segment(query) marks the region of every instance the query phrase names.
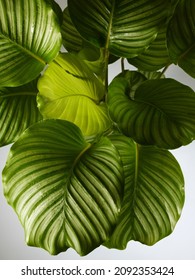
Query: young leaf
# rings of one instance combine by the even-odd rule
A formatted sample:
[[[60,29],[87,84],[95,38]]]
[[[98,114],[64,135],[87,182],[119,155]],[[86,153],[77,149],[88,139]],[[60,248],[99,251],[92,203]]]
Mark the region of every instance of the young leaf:
[[[167,43],[171,60],[173,63],[177,64],[186,72],[190,75],[195,78],[195,0],[181,0],[177,6],[174,15],[171,20],[169,26],[167,36]]]
[[[119,135],[112,135],[110,139],[119,152],[124,166],[125,184],[125,191],[122,206],[117,225],[110,240],[106,244],[109,248],[125,249],[129,240],[135,240],[148,245],[152,245],[168,235],[172,232],[181,214],[184,202],[184,181],[181,169],[178,163],[171,153],[165,150],[154,147],[140,146],[127,137]]]
[[[115,78],[109,86],[108,99],[108,104],[111,117],[118,125],[122,132],[131,137],[138,143],[146,145],[155,145],[162,148],[173,149],[183,145],[189,144],[194,139],[195,133],[195,94],[192,89],[172,79],[149,80],[142,83],[137,89],[133,98],[129,96],[130,89],[128,81],[123,78]]]
[[[86,142],[79,128],[69,122],[61,120],[44,120],[28,128],[24,133],[12,147],[5,167],[3,173],[4,193],[8,202],[15,210],[25,230],[26,242],[30,245],[44,248],[52,254],[56,254],[70,247],[74,248],[80,255],[85,255],[104,242],[111,234],[116,223],[121,204],[123,192],[123,170],[119,155],[115,147],[108,138],[101,138],[97,143],[90,143]]]
[[[13,142],[18,138],[23,131],[31,125],[42,119],[42,116],[37,108],[36,97],[38,92],[37,85],[37,79],[27,84],[19,87],[11,88],[0,88],[0,146],[4,146]]]
[[[9,0],[1,0],[0,4],[0,75],[1,87],[12,86],[17,86],[28,83],[30,81],[36,78],[44,68],[46,64],[50,62],[56,56],[60,49],[61,45],[61,38],[60,27],[58,19],[50,4],[43,0],[19,0],[15,1]]]
[[[152,1],[144,0],[139,0],[135,1],[129,0],[123,0],[119,1],[113,0],[109,1],[105,0],[92,1],[94,0],[86,1],[69,0],[68,4],[70,15],[74,24],[81,35],[83,37],[90,42],[98,47],[103,47],[108,48],[111,53],[117,56],[126,57],[134,57],[145,50],[155,38],[162,23],[168,15],[170,7],[170,1],[166,0],[156,0]]]
[[[100,102],[103,100],[105,93],[105,89],[103,85],[86,65],[76,55],[64,53],[58,56],[50,65],[38,83],[39,94],[38,95],[38,105],[41,112],[45,118],[55,118],[64,119],[72,122],[79,126],[84,135],[91,135],[101,133],[110,127],[111,124],[108,115],[107,109],[104,103]]]

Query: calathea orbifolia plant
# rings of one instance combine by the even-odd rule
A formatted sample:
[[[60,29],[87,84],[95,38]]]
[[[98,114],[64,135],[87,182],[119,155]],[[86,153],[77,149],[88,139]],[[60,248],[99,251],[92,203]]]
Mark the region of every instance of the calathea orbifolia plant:
[[[0,142],[2,146],[15,142],[12,146],[3,173],[3,188],[6,199],[16,212],[25,231],[26,242],[30,245],[44,248],[54,255],[71,247],[81,255],[87,254],[98,246],[102,245],[112,248],[124,249],[130,240],[136,240],[148,245],[152,245],[172,232],[180,216],[184,202],[184,180],[180,166],[169,150],[191,143],[195,135],[195,93],[191,88],[165,76],[166,69],[172,64],[176,64],[191,76],[195,78],[195,0],[79,0],[68,0],[68,6],[63,12],[54,0],[0,0]],[[116,77],[109,83],[109,65],[121,58],[121,69]],[[137,72],[125,69],[124,64],[136,66]],[[61,52],[62,43],[66,50]]]

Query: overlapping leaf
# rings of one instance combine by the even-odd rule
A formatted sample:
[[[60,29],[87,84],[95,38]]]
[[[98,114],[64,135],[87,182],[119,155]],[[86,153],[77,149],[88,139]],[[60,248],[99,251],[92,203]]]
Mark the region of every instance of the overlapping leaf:
[[[156,71],[169,64],[170,62],[169,54],[167,49],[166,38],[166,34],[167,28],[165,27],[161,30],[160,30],[156,38],[152,43],[149,48],[139,55],[137,57],[129,59],[128,60],[132,65],[136,66],[139,70],[148,71]]]
[[[105,70],[105,63],[104,50],[95,46],[88,42],[82,37],[73,24],[69,14],[68,6],[63,12],[63,18],[62,31],[61,29],[62,34],[63,44],[67,51],[69,52],[78,53],[79,58],[83,60],[88,66],[92,71],[102,78],[105,74],[104,72]],[[119,59],[110,54],[109,59],[109,63],[111,63]]]
[[[119,155],[115,147],[108,138],[103,138],[99,141],[95,143],[87,143],[83,137],[79,128],[69,122],[61,120],[45,120],[30,127],[15,143],[12,147],[3,173],[4,193],[8,202],[15,210],[25,230],[26,241],[29,245],[41,247],[47,250],[52,254],[56,254],[70,247],[74,248],[79,254],[84,255],[88,253],[101,244],[110,236],[116,223],[121,204],[121,200],[123,193],[123,170]]]
[[[195,78],[195,0],[181,0],[177,6],[173,17],[170,23],[167,35],[167,41],[170,57],[173,63],[177,64],[185,71],[190,75]]]
[[[56,56],[61,46],[61,36],[59,22],[57,17],[50,4],[43,0],[33,0],[35,1],[27,0],[1,0],[0,5],[0,79],[2,87],[9,86],[18,86],[27,83],[37,77],[44,67],[48,63]]]
[[[195,94],[192,89],[172,79],[149,80],[142,83],[137,89],[133,98],[132,99],[129,95],[130,90],[128,81],[124,78],[115,78],[109,86],[108,101],[111,116],[118,125],[121,130],[127,135],[133,138],[137,142],[141,144],[154,145],[164,148],[172,149],[184,145],[188,144],[193,140],[195,133]]]
[[[90,135],[97,134],[102,132],[110,127],[110,122],[106,106],[100,101],[104,99],[105,89],[103,85],[86,65],[75,56],[72,54],[61,54],[50,64],[49,68],[45,71],[44,75],[40,80],[38,84],[39,91],[38,98],[38,105],[41,112],[45,118],[55,118],[64,119],[72,122],[79,126],[84,135]]]
[[[24,130],[41,119],[41,115],[37,107],[36,98],[38,90],[37,89],[37,79],[26,85],[14,88],[0,88],[0,146],[6,145],[16,140]]]
[[[168,15],[170,7],[170,1],[158,0],[153,1],[143,0],[131,1],[133,0],[120,0],[122,1],[111,0],[85,1],[69,0],[68,4],[70,15],[74,24],[81,35],[93,44],[99,47],[107,47],[111,53],[117,56],[128,57],[133,57],[145,50],[155,38],[158,32],[159,27]]]
[[[148,245],[152,245],[172,232],[180,216],[184,202],[184,181],[181,169],[178,163],[171,153],[165,150],[154,147],[140,146],[127,137],[119,135],[113,135],[109,137],[119,152],[123,163],[125,175],[125,192],[121,210],[117,226],[106,246],[124,250],[130,240],[135,240]]]

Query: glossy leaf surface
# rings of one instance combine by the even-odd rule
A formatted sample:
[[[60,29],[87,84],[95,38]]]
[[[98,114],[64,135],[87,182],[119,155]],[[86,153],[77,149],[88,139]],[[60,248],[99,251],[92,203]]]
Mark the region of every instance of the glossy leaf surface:
[[[12,147],[3,173],[4,193],[8,202],[15,210],[25,230],[26,242],[30,245],[44,248],[52,254],[56,254],[70,247],[74,248],[80,255],[85,255],[100,245],[110,236],[116,223],[121,204],[123,192],[123,170],[118,152],[115,147],[108,138],[101,138],[101,140],[95,143],[91,143],[86,142],[78,127],[69,122],[61,120],[45,120],[30,127],[19,139]]]
[[[60,27],[58,19],[50,4],[43,0],[14,0],[16,1],[8,0],[1,0],[0,5],[0,79],[2,87],[9,86],[17,86],[28,83],[30,81],[36,78],[46,65],[48,63],[56,56],[60,49],[61,45],[61,38]]]

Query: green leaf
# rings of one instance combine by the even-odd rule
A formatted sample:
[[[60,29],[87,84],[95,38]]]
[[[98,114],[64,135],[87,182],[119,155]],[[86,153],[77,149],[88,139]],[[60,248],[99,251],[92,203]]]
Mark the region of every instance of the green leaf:
[[[68,6],[63,12],[63,21],[61,33],[62,33],[63,44],[67,51],[69,52],[78,53],[79,58],[83,60],[90,68],[93,72],[99,75],[99,74],[103,72],[104,64],[105,64],[104,57],[104,50],[93,45],[85,40],[84,39],[77,30],[73,24],[69,14],[69,11]],[[111,55],[110,54],[109,59],[109,64],[114,62],[119,58]]]
[[[54,0],[43,0],[45,1],[49,4],[50,4],[53,10],[56,14],[61,25],[62,25],[63,21],[63,13],[61,8],[58,3]]]
[[[38,92],[37,85],[37,79],[27,84],[19,87],[11,88],[0,88],[0,147],[11,143],[15,141],[26,128],[40,120],[42,117],[37,108],[36,97]]]
[[[68,7],[66,7],[63,12],[63,21],[61,31],[62,35],[62,39],[63,45],[66,49],[67,51],[72,52],[79,52],[83,47],[84,41],[80,34],[77,30],[73,24],[71,19],[70,16]]]
[[[128,59],[129,62],[140,70],[147,71],[156,71],[171,63],[170,62],[169,53],[168,53],[166,41],[166,35],[167,27],[163,27],[159,32],[156,38],[152,43],[149,48],[139,55],[137,57]]]
[[[172,79],[149,80],[142,83],[137,89],[133,98],[129,96],[130,89],[128,82],[123,78],[115,78],[109,86],[108,99],[108,104],[111,118],[118,124],[118,126],[124,134],[131,137],[140,144],[149,145],[155,145],[162,148],[173,149],[183,145],[189,144],[193,140],[195,133],[195,94],[192,89]]]
[[[10,0],[2,0],[0,4],[0,73],[1,87],[12,86],[17,86],[28,83],[30,81],[36,78],[43,69],[47,63],[51,62],[60,50],[61,44],[61,37],[59,21],[50,4],[46,3],[44,0],[18,0],[14,1]]]
[[[169,26],[167,36],[167,43],[171,60],[173,63],[177,64],[186,72],[190,75],[195,78],[195,11],[195,0],[181,0],[177,6],[174,15],[171,20]]]
[[[184,202],[184,181],[181,169],[178,163],[171,153],[165,150],[150,146],[140,146],[127,137],[119,135],[113,135],[109,137],[119,152],[124,166],[125,184],[125,191],[122,206],[117,225],[110,240],[106,244],[109,248],[125,249],[129,240],[135,240],[148,245],[152,245],[168,235],[173,231],[177,222],[180,217]]]
[[[91,135],[101,133],[108,129],[111,125],[106,106],[102,101],[104,99],[105,89],[103,85],[86,65],[75,55],[66,53],[58,56],[45,72],[38,84],[39,93],[38,96],[38,105],[41,112],[45,118],[55,118],[64,119],[72,122],[79,126],[84,135]]]
[[[170,1],[166,0],[157,0],[153,1],[143,0],[131,1],[133,0],[123,0],[119,1],[113,0],[108,1],[106,0],[90,1],[80,0],[82,1],[73,0],[69,0],[68,5],[71,18],[75,26],[81,35],[83,37],[90,42],[98,47],[103,47],[108,48],[111,53],[117,56],[126,57],[133,57],[142,52],[148,47],[155,38],[162,23],[168,15],[170,7]]]
[[[118,214],[120,209],[123,192],[123,171],[119,155],[115,147],[108,138],[101,138],[97,143],[87,143],[78,127],[69,122],[61,120],[44,120],[28,128],[24,133],[12,147],[5,167],[3,171],[3,175],[4,193],[8,202],[15,210],[24,228],[25,232],[26,241],[29,245],[44,248],[52,254],[57,254],[71,246],[74,249],[81,255],[85,255],[104,242],[110,236],[117,221]]]
[[[140,85],[147,79],[142,73],[136,71],[132,71],[126,70],[122,72],[116,77],[124,77],[127,81],[129,85],[129,91],[128,93],[129,97],[134,98],[135,92]]]

